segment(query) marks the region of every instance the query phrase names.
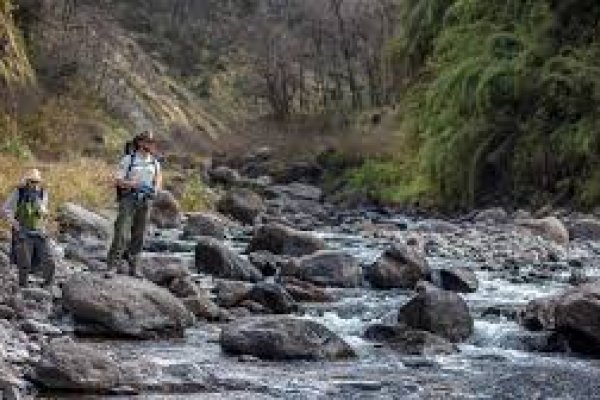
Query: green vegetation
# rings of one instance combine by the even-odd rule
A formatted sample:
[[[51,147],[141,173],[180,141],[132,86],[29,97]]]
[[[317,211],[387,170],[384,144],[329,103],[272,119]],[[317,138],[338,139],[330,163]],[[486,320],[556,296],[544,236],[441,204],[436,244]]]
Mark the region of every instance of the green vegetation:
[[[418,144],[413,151],[404,151],[395,158],[400,158],[396,171],[388,163],[368,163],[357,171],[351,172],[350,184],[359,187],[367,186],[371,195],[382,200],[428,200],[447,208],[464,208],[485,202],[503,200],[512,203],[542,204],[549,201],[574,200],[579,206],[592,206],[600,201],[599,167],[600,146],[598,124],[600,112],[600,3],[594,0],[504,0],[491,2],[486,0],[422,0],[406,2],[403,16],[406,29],[391,45],[399,70],[409,78],[403,107],[404,139]]]

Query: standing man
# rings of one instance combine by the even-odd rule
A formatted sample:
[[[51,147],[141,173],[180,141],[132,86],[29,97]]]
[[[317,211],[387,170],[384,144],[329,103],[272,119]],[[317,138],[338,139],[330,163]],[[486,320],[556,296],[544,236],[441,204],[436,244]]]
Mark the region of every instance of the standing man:
[[[117,189],[118,213],[114,227],[114,235],[108,256],[108,276],[112,276],[114,272],[123,273],[122,265],[124,261],[129,265],[129,275],[138,277],[142,277],[139,267],[139,257],[143,247],[146,227],[151,207],[151,203],[157,192],[162,186],[162,175],[159,162],[154,155],[156,151],[156,143],[151,132],[147,131],[136,136],[133,141],[133,148],[131,153],[124,156],[120,163],[115,178],[115,184]]]
[[[12,246],[11,257],[17,265],[19,272],[19,286],[23,288],[27,287],[29,283],[29,272],[38,270],[41,265],[44,282],[44,287],[52,287],[56,266],[56,262],[44,226],[45,218],[48,213],[48,193],[42,186],[42,179],[40,171],[36,169],[30,169],[24,176],[21,183],[13,192],[3,206],[3,214],[12,225]]]

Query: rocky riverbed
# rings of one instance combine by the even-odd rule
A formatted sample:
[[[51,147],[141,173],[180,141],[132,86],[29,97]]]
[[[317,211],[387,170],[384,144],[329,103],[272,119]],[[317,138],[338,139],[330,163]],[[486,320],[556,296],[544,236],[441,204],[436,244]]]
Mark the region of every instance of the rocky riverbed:
[[[59,287],[51,293],[37,288],[17,291],[14,268],[8,264],[6,243],[0,253],[3,280],[0,298],[0,382],[5,398],[56,398],[101,399],[138,397],[149,399],[258,399],[381,398],[448,399],[545,398],[578,399],[600,398],[600,304],[600,282],[600,223],[592,216],[553,213],[538,219],[525,212],[508,213],[496,208],[451,220],[407,216],[380,209],[341,210],[325,201],[319,188],[298,181],[273,184],[269,178],[242,178],[238,172],[221,167],[212,171],[212,179],[227,190],[217,212],[181,215],[172,196],[161,196],[155,210],[143,264],[146,279],[104,278],[106,239],[110,236],[108,218],[68,204],[60,214],[61,232],[56,248],[60,254]]]

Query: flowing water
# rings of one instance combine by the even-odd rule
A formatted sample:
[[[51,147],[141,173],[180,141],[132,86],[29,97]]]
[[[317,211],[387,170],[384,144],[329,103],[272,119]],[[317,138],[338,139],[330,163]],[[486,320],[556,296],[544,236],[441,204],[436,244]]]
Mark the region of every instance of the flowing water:
[[[558,292],[568,286],[566,260],[574,257],[585,261],[588,274],[596,274],[597,249],[594,243],[579,243],[567,250],[555,248],[563,262],[523,265],[519,274],[534,278],[524,280],[505,272],[499,273],[492,263],[509,258],[537,258],[541,246],[551,246],[509,228],[480,228],[467,226],[458,234],[425,234],[433,244],[427,247],[431,266],[467,264],[476,270],[480,285],[478,292],[465,296],[475,320],[475,332],[468,342],[460,345],[460,353],[449,356],[404,356],[361,339],[366,326],[388,320],[411,295],[408,291],[374,291],[366,288],[333,290],[337,299],[334,303],[306,305],[299,315],[322,323],[340,335],[355,348],[360,357],[356,360],[340,362],[266,362],[223,355],[218,344],[219,325],[204,324],[188,331],[184,340],[157,342],[114,342],[96,343],[134,363],[148,366],[145,379],[159,386],[185,387],[188,394],[166,395],[140,395],[146,399],[319,399],[323,398],[352,399],[600,399],[600,362],[562,354],[534,352],[535,344],[545,340],[545,334],[527,332],[502,310],[512,310],[534,298]],[[331,247],[347,250],[359,258],[364,265],[372,263],[395,236],[408,235],[416,224],[409,221],[407,227],[380,236],[367,232],[351,222],[321,229],[317,233],[326,239]],[[232,247],[242,250],[247,240],[247,232],[239,231],[228,241]],[[541,265],[552,271],[538,279],[535,269]],[[403,218],[387,218],[386,225],[399,226]]]

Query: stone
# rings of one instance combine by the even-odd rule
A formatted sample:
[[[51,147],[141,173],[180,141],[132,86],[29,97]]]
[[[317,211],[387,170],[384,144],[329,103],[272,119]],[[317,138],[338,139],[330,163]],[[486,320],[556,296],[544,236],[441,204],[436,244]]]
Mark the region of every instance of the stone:
[[[586,218],[581,218],[568,221],[568,227],[570,236],[574,239],[587,240],[591,240],[596,241],[600,240],[600,220],[593,218],[590,217]]]
[[[322,325],[310,320],[293,318],[252,318],[234,322],[223,328],[220,338],[221,347],[227,354],[236,355],[250,355],[265,360],[302,360],[315,361],[324,360],[331,361],[352,358],[356,356],[354,350],[338,336]]]
[[[456,293],[437,288],[432,285],[422,282],[417,289],[418,294],[414,297],[406,304],[401,307],[398,313],[398,322],[416,330],[422,330],[433,333],[453,342],[461,342],[468,338],[473,332],[474,326],[474,322],[467,305],[465,301]]]
[[[520,310],[517,316],[519,323],[529,330],[535,331],[544,330],[554,330],[556,327],[556,309],[558,297],[556,296],[548,296],[530,301],[524,308]]]
[[[500,207],[495,207],[497,208],[492,208],[480,211],[475,215],[474,220],[478,222],[495,223],[506,223],[509,217],[508,214],[504,209]]]
[[[473,293],[477,291],[479,284],[477,277],[471,269],[464,267],[448,267],[432,271],[432,280],[442,289],[460,293]]]
[[[441,337],[426,331],[411,329],[401,325],[389,325],[377,324],[369,327],[365,332],[364,337],[369,340],[384,343],[394,350],[402,354],[413,355],[447,355],[457,353],[458,349],[456,345]]]
[[[256,229],[246,252],[250,253],[263,250],[279,255],[285,255],[297,257],[311,254],[319,250],[323,250],[327,247],[324,241],[311,233],[298,231],[280,224],[272,223],[271,224],[263,225]]]
[[[217,185],[234,186],[240,182],[241,178],[239,172],[235,170],[225,166],[218,166],[208,171],[208,174],[212,184]]]
[[[526,227],[535,234],[562,245],[567,245],[569,242],[569,233],[565,226],[558,218],[552,216],[540,219],[528,219],[516,220],[517,224]]]
[[[60,232],[76,238],[84,236],[106,240],[110,237],[112,229],[112,225],[107,219],[76,204],[72,203],[66,203],[59,208],[58,213],[57,220]]]
[[[303,257],[298,260],[299,267],[295,277],[325,287],[336,287],[351,288],[359,286],[362,278],[362,271],[357,259],[350,254],[340,251],[332,251],[324,250]]]
[[[393,288],[414,289],[416,284],[421,280],[429,278],[430,272],[428,264],[422,251],[416,246],[412,246],[401,244],[394,244],[383,253],[383,254],[367,272],[366,278],[370,282],[372,287],[379,289],[389,289]]]
[[[215,288],[216,298],[216,303],[222,307],[231,308],[243,301],[249,291],[252,289],[253,285],[247,282],[237,281],[219,280],[216,284]]]
[[[150,222],[162,229],[171,229],[179,227],[181,224],[181,209],[179,203],[171,192],[164,190],[160,190],[153,200],[150,217]]]
[[[596,282],[585,284],[570,290],[560,296],[556,304],[555,314],[556,318],[556,330],[566,338],[570,348],[576,352],[596,356],[600,356],[600,282]]]
[[[184,304],[167,290],[156,285],[149,281],[137,279],[125,276],[118,276],[108,279],[92,274],[79,274],[73,276],[65,282],[63,289],[63,300],[65,308],[71,313],[76,323],[80,324],[79,332],[87,335],[103,337],[119,337],[137,339],[149,339],[159,337],[181,337],[186,329],[194,323],[194,317],[187,309]]]
[[[226,234],[225,223],[216,215],[209,213],[193,213],[188,215],[183,234],[184,238],[189,238],[202,236],[211,237],[221,240],[225,239]]]
[[[260,304],[275,314],[286,314],[298,310],[294,300],[286,290],[280,285],[273,283],[261,282],[253,286],[248,293],[244,296],[243,300],[249,300]]]
[[[228,191],[222,199],[217,203],[217,209],[221,212],[245,224],[253,224],[258,216],[267,209],[261,197],[250,189],[242,188],[235,188]]]
[[[44,349],[40,361],[35,365],[31,378],[39,386],[47,390],[56,391],[76,391],[82,393],[106,393],[120,385],[121,373],[118,363],[109,355],[104,352],[82,344],[78,344],[69,339],[53,339]]]
[[[309,282],[304,281],[291,277],[282,277],[282,282],[286,290],[296,302],[329,302],[333,300],[332,296],[327,293],[324,289]]]
[[[209,274],[219,278],[256,282],[260,281],[263,277],[260,271],[250,263],[247,259],[243,258],[214,238],[202,237],[198,239],[195,251],[195,265],[198,272]]]
[[[152,255],[143,255],[140,260],[140,266],[144,277],[157,285],[164,287],[169,287],[173,281],[186,277],[190,275],[190,271],[184,260],[176,256]]]
[[[272,186],[268,188],[267,193],[269,196],[276,197],[286,196],[297,199],[309,200],[317,202],[323,198],[323,191],[319,188],[315,186],[295,182],[287,185],[278,185]]]
[[[204,319],[210,321],[215,321],[219,320],[221,315],[221,311],[219,307],[211,300],[205,295],[199,294],[195,294],[195,295],[187,297],[182,300],[186,307],[198,318]]]

